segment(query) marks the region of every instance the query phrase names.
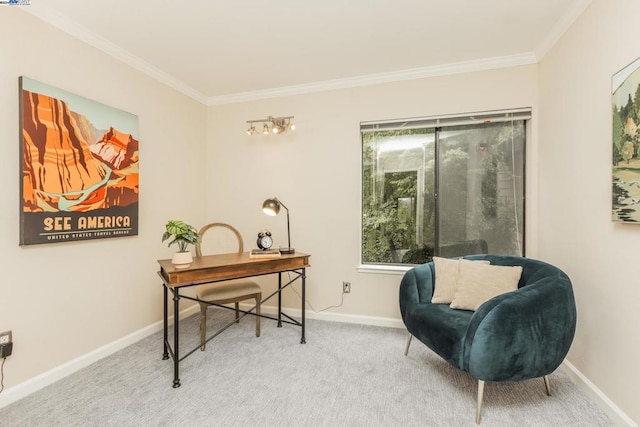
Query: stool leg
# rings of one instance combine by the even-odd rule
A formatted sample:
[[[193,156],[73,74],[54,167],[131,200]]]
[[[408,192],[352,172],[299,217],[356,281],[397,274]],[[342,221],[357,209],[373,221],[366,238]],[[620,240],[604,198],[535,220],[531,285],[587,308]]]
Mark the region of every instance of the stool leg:
[[[235,302],[235,309],[236,323],[239,323],[239,303],[237,302]]]

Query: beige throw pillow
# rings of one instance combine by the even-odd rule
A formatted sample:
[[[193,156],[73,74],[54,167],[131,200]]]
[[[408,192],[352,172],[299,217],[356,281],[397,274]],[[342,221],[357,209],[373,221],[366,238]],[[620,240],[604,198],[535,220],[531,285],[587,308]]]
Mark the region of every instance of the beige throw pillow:
[[[459,271],[460,260],[437,257],[433,257],[433,259],[435,270],[435,287],[431,302],[434,303],[443,303],[450,304],[453,300],[456,293]],[[463,260],[466,262],[473,263],[490,264],[490,261],[473,261]]]
[[[483,265],[478,263],[461,260],[458,277],[458,285],[456,293],[450,307],[457,309],[462,309],[475,311],[482,304],[492,298],[501,294],[516,290],[522,271],[522,267],[518,266],[507,266]]]

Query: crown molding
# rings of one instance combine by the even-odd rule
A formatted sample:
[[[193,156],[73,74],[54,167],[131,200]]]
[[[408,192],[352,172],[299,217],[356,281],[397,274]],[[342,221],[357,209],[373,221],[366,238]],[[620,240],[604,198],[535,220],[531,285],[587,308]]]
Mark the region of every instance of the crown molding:
[[[38,3],[20,9],[98,49],[162,83],[208,106],[212,106],[327,91],[417,79],[533,64],[537,63],[540,57],[534,51],[505,56],[488,58],[410,69],[338,79],[253,91],[208,97],[181,81],[91,31],[42,3]],[[577,0],[576,4],[581,4],[582,8],[576,6],[568,16],[573,17],[564,19],[569,24],[560,26],[564,32],[579,14],[574,11],[583,11],[592,0]]]
[[[100,50],[137,70],[174,89],[204,104],[207,104],[207,97],[181,81],[98,35],[65,16],[47,6],[39,2],[20,9],[63,31],[76,38]]]
[[[538,46],[535,51],[536,56],[540,60],[546,55],[588,7],[592,2],[592,0],[575,0],[574,2],[564,15],[558,20],[552,29],[545,38]]]
[[[308,84],[295,85],[276,88],[210,97],[207,101],[207,106],[213,106],[287,96],[372,85],[408,80],[450,75],[501,68],[534,64],[539,60],[533,51],[526,53],[439,65],[382,73],[316,82]]]

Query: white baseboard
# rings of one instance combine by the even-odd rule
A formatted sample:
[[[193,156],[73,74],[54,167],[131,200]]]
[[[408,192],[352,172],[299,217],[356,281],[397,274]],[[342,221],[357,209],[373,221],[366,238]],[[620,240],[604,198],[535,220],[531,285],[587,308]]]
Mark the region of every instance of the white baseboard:
[[[0,409],[59,380],[78,371],[83,368],[120,350],[154,333],[163,329],[163,322],[160,321],[132,333],[124,337],[74,359],[10,388],[5,389],[0,396]],[[196,304],[180,312],[180,319],[184,318],[196,313],[199,309],[198,305]],[[173,325],[173,315],[169,320]]]
[[[337,322],[351,323],[358,324],[385,327],[400,328],[404,329],[405,325],[401,319],[388,318],[368,316],[344,314],[340,313],[322,312],[316,313],[312,311],[306,311],[307,318]]]
[[[573,365],[566,358],[561,366],[563,370],[582,391],[605,413],[616,426],[621,426],[638,427],[638,425],[629,417],[596,386]]]
[[[405,328],[403,321],[400,319],[380,317],[356,315],[330,312],[329,311],[315,312],[309,309],[305,309],[305,315],[307,319],[313,319],[337,322],[350,323],[384,327]],[[301,318],[301,309],[283,308],[283,312],[285,312],[290,316],[296,318]],[[277,315],[277,307],[273,306],[261,306],[262,313],[273,315]],[[254,306],[250,304],[240,304],[240,308],[246,310]]]

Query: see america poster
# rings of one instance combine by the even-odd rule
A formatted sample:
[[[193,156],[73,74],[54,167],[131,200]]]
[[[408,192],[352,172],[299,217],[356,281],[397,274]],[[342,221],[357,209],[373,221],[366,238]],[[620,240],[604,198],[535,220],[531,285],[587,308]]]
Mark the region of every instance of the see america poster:
[[[20,155],[21,169],[20,192],[20,245],[27,245],[129,236],[138,235],[139,161],[138,118],[134,115],[22,76],[19,80],[20,92]]]

